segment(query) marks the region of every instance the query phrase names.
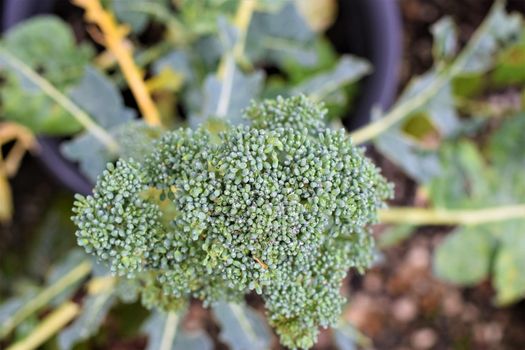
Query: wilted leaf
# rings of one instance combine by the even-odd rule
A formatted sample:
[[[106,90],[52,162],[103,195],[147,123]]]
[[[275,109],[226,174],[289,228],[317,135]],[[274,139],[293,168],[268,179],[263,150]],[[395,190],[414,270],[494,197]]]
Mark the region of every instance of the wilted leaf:
[[[7,177],[0,173],[0,222],[7,222],[11,220],[12,215],[13,211],[12,196],[10,185],[8,181]]]
[[[494,241],[489,232],[485,228],[476,226],[477,227],[461,228],[447,236],[443,243],[439,246],[434,256],[434,270],[438,277],[451,282],[466,285],[473,285],[488,277],[490,269],[491,260],[494,250]]]
[[[523,66],[525,59],[525,33],[522,33],[522,39],[517,44],[510,47],[501,52],[499,56],[494,70],[491,75],[495,84],[500,86],[517,84],[521,85],[525,84],[525,70]]]
[[[191,58],[189,53],[185,51],[179,50],[172,51],[155,62],[153,66],[153,70],[155,74],[159,74],[167,68],[182,76],[184,82],[191,82],[196,79],[194,70],[191,65]]]
[[[243,305],[221,302],[213,307],[213,312],[221,327],[220,339],[231,347],[232,350],[263,349],[269,348],[271,340],[271,334],[264,319],[254,311],[248,307]]]
[[[332,25],[337,15],[337,0],[295,0],[295,3],[300,13],[305,19],[312,29],[317,32],[322,32]]]
[[[96,334],[115,300],[116,300],[111,289],[98,294],[87,296],[83,303],[80,315],[77,318],[72,324],[60,332],[58,339],[60,348],[65,350],[72,349],[75,344],[87,339]]]
[[[440,135],[434,124],[430,118],[428,117],[426,113],[416,113],[416,114],[406,119],[406,120],[403,124],[402,131],[408,136],[417,140],[420,145],[425,149],[435,149],[439,147],[440,139]]]

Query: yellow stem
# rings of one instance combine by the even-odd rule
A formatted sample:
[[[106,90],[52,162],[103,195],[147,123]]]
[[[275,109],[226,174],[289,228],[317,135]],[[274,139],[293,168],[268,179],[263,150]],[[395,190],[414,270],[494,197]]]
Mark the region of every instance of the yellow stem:
[[[150,125],[161,125],[161,122],[158,110],[154,103],[152,98],[147,89],[143,79],[143,75],[135,63],[132,54],[132,50],[126,42],[125,38],[129,31],[127,27],[118,24],[114,16],[103,8],[99,0],[72,0],[76,5],[83,8],[86,11],[85,18],[99,27],[103,37],[103,43],[107,48],[115,57],[126,79],[146,122]]]
[[[238,9],[237,10],[234,21],[234,24],[238,31],[239,36],[233,48],[233,56],[236,61],[240,61],[243,55],[246,39],[248,28],[252,18],[255,9],[257,4],[257,0],[240,0]],[[220,77],[224,76],[224,73],[227,65],[228,57],[231,53],[227,51],[222,58],[218,70],[218,76]]]
[[[434,225],[475,225],[514,219],[525,218],[525,205],[511,205],[497,207],[477,209],[444,209],[438,208],[432,209],[404,207],[393,207],[379,211],[379,219],[380,223],[393,224]]]
[[[31,350],[37,348],[59,331],[79,314],[80,308],[75,302],[67,301],[49,315],[38,325],[36,329],[29,334],[26,338],[10,346],[5,350]]]
[[[81,263],[54,283],[44,289],[37,295],[31,299],[19,309],[10,316],[0,327],[0,340],[8,334],[26,318],[46,305],[56,296],[70,286],[86,277],[91,272],[91,262],[87,260]]]

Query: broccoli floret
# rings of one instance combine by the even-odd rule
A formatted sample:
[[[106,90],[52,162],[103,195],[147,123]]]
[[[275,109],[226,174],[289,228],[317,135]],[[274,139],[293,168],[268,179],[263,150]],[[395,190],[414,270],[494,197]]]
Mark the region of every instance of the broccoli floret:
[[[246,113],[253,125],[231,127],[215,136],[203,128],[197,130],[181,129],[165,134],[139,168],[134,161],[120,161],[103,174],[96,185],[93,196],[78,197],[75,207],[79,243],[102,260],[108,261],[115,271],[143,281],[143,301],[149,306],[176,308],[192,297],[201,299],[207,304],[222,300],[238,300],[251,290],[260,294],[265,302],[270,323],[275,327],[284,346],[305,348],[313,346],[320,326],[329,327],[337,321],[344,301],[339,292],[341,282],[350,267],[362,270],[370,264],[373,242],[367,226],[376,219],[376,211],[391,194],[391,187],[359,148],[354,147],[343,131],[334,131],[323,126],[324,108],[300,96],[252,105]]]

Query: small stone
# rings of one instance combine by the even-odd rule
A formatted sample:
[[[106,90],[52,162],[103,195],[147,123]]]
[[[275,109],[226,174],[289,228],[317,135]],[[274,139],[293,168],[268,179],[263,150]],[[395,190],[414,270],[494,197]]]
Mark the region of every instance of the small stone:
[[[413,247],[409,252],[407,257],[407,261],[408,265],[414,268],[421,270],[427,269],[430,263],[430,255],[427,249],[423,247]]]
[[[414,348],[419,349],[429,349],[435,345],[437,340],[437,336],[435,331],[429,328],[424,328],[417,331],[412,335],[411,339],[411,343]]]
[[[414,301],[409,298],[402,298],[395,301],[392,305],[392,311],[393,315],[398,321],[403,322],[409,322],[413,320],[416,316],[418,311],[417,306]]]

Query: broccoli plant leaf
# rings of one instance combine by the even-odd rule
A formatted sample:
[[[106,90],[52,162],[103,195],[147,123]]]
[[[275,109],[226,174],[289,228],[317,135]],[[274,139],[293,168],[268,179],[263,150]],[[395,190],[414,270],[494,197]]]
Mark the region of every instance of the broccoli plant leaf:
[[[50,16],[40,16],[22,23],[12,28],[5,36],[2,42],[2,51],[0,51],[0,66],[9,68],[1,72],[6,79],[0,92],[0,96],[3,102],[2,117],[23,124],[35,132],[53,135],[66,135],[79,131],[82,127],[74,118],[45,93],[42,89],[29,79],[16,65],[10,64],[12,60],[20,61],[31,70],[35,71],[61,92],[65,92],[82,78],[85,66],[93,55],[93,49],[87,45],[77,46],[72,32],[68,25],[58,18]]]
[[[65,350],[70,349],[77,343],[87,339],[95,334],[98,330],[103,321],[116,299],[113,295],[112,289],[108,291],[104,291],[87,297],[82,306],[82,311],[76,320],[59,334],[58,341],[60,348]]]
[[[214,347],[213,343],[210,337],[202,330],[196,330],[192,331],[183,329],[185,327],[179,327],[172,350],[212,350]]]
[[[437,175],[441,170],[439,159],[435,152],[425,150],[420,147],[412,140],[406,137],[398,130],[393,130],[386,133],[380,138],[376,140],[375,145],[381,153],[396,164],[408,175],[420,182],[425,183]]]
[[[254,14],[248,33],[246,41],[246,51],[252,61],[259,62],[264,62],[281,63],[286,59],[293,58],[301,64],[310,66],[316,64],[318,58],[315,48],[312,44],[315,37],[315,33],[310,28],[304,17],[300,14],[296,6],[293,2],[289,2],[278,11],[274,13],[270,13],[258,12]]]
[[[160,11],[168,12],[168,0],[111,0],[112,7],[118,19],[130,26],[135,33],[139,33],[143,32],[151,18],[156,13]]]
[[[293,90],[293,94],[305,94],[317,101],[323,100],[329,95],[339,90],[349,84],[358,80],[366,74],[370,72],[371,67],[365,60],[349,55],[343,55],[333,69],[328,72],[323,72],[312,77],[308,80],[303,82]]]
[[[148,344],[146,350],[172,350],[174,346],[179,320],[178,315],[174,313],[168,313],[168,314],[157,311],[152,314],[143,327],[144,332],[148,335]]]
[[[83,79],[70,92],[70,97],[82,108],[91,115],[98,124],[106,129],[122,124],[131,120],[136,116],[132,109],[125,107],[123,100],[116,86],[106,77],[95,68],[88,66],[87,65]]]
[[[483,32],[479,36],[480,40],[467,57],[464,69],[464,73],[470,73],[485,72],[493,65],[494,55],[497,50],[507,47],[516,42],[519,37],[523,20],[518,13],[507,13],[504,4],[501,0],[495,4],[490,12],[484,22]]]
[[[66,256],[51,267],[49,274],[46,281],[46,285],[51,285],[57,281],[65,275],[77,267],[82,261],[86,260],[86,254],[79,249],[72,249]],[[61,293],[56,296],[50,303],[52,305],[57,306],[66,300],[72,297],[75,292],[80,284],[80,281],[76,283],[71,285]]]
[[[95,181],[105,168],[107,163],[113,161],[119,157],[126,159],[133,158],[137,161],[141,162],[151,149],[154,140],[160,137],[162,133],[161,129],[149,126],[140,120],[137,120],[117,125],[108,130],[111,135],[115,138],[120,146],[118,154],[112,153],[90,133],[82,133],[70,141],[61,143],[61,151],[64,156],[71,160],[79,163],[80,169],[85,176],[92,181]]]
[[[354,328],[348,324],[344,324],[337,327],[333,329],[333,338],[336,345],[339,350],[356,350],[357,348],[356,341],[357,335]]]
[[[220,339],[229,345],[234,350],[259,349],[267,349],[270,344],[270,332],[263,318],[259,316],[256,312],[244,305],[221,302],[213,307],[213,312],[221,327]]]
[[[495,258],[494,269],[494,283],[497,293],[496,298],[496,302],[501,305],[505,305],[515,301],[521,298],[525,295],[525,273],[523,269],[525,265],[525,236],[523,232],[524,220],[510,222],[503,226],[508,231],[502,232],[501,239],[501,245],[498,250]]]
[[[525,159],[521,129],[525,122],[525,113],[507,118],[497,131],[490,136],[485,159],[472,142],[466,141],[445,144],[441,152],[442,173],[430,182],[428,189],[429,196],[434,206],[452,208],[470,208],[495,206],[502,204],[522,203],[525,196],[525,182],[521,176]],[[448,237],[437,250],[434,263],[436,274],[448,281],[461,284],[472,285],[487,277],[491,270],[496,293],[496,303],[501,304],[508,304],[525,296],[525,275],[523,271],[525,244],[523,232],[524,220],[509,220],[481,227],[479,226],[460,229]]]
[[[414,102],[415,108],[406,108],[405,119],[416,113],[424,113],[431,118],[438,131],[442,141],[458,136],[463,131],[463,125],[459,121],[452,93],[451,80],[461,78],[467,74],[471,75],[484,73],[496,63],[495,49],[504,48],[513,44],[519,36],[521,17],[515,14],[508,14],[501,2],[496,2],[484,21],[472,37],[465,49],[450,62],[445,64],[439,59],[428,73],[414,80],[407,88],[394,108],[409,105]],[[443,33],[451,30],[452,24],[445,18],[434,30],[436,43],[434,52],[440,50],[443,55],[446,46],[453,46],[449,43],[445,44],[443,40],[453,42],[453,33]],[[378,144],[380,150],[393,162],[406,170],[413,164],[413,160],[417,159],[420,147],[416,143],[412,149],[412,157],[400,156],[398,152],[393,152],[385,147]],[[412,135],[405,135],[398,130],[403,124],[399,123],[391,128],[387,133],[393,133],[398,138],[410,138]],[[424,183],[430,180],[429,176],[420,177],[416,171],[411,171],[409,175],[418,181]],[[446,54],[452,56],[452,50],[447,49]],[[429,93],[423,99],[423,91]],[[427,92],[432,91],[429,87],[435,88],[432,94]],[[428,152],[424,152],[425,156],[428,156]],[[439,175],[436,171],[433,176]]]
[[[487,278],[490,270],[491,259],[495,248],[494,241],[489,230],[483,227],[471,227],[467,228],[461,228],[446,237],[445,241],[439,246],[434,256],[434,270],[437,276],[447,281],[465,285],[474,285]]]
[[[447,61],[454,57],[456,53],[457,49],[457,29],[455,24],[450,17],[444,17],[432,25],[431,29],[433,36],[433,46],[432,51],[434,58],[435,62],[443,61]]]
[[[228,60],[224,75],[221,80],[215,75],[209,75],[204,82],[204,93],[201,113],[190,116],[190,124],[195,127],[210,117],[226,118],[233,123],[240,123],[242,120],[242,111],[249,105],[250,101],[260,94],[263,84],[265,74],[261,71],[256,71],[249,74],[245,74],[238,69],[232,60]]]

